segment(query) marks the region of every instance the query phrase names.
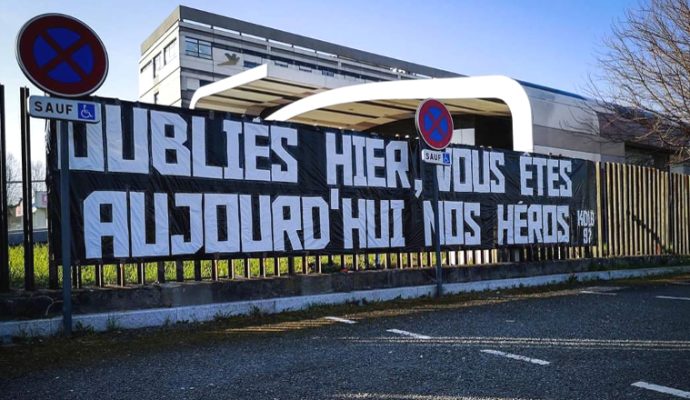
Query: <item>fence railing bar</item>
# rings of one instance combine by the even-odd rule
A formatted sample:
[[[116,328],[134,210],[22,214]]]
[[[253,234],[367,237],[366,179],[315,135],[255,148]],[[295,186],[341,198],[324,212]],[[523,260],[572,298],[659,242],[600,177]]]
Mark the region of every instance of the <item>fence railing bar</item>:
[[[640,236],[639,240],[640,242],[640,251],[642,255],[647,255],[651,254],[648,247],[648,238],[651,231],[647,222],[646,215],[646,209],[649,204],[646,197],[646,175],[647,167],[639,167],[638,172],[638,207],[637,205],[638,213],[638,220]]]
[[[183,282],[184,280],[184,265],[183,260],[179,259],[175,260],[176,281],[179,282]]]
[[[640,255],[639,240],[639,227],[637,195],[639,191],[638,178],[637,171],[638,173],[638,166],[630,166],[630,176],[629,178],[630,182],[629,186],[630,200],[630,207],[631,209],[630,214],[632,246],[631,250],[634,255]]]
[[[125,268],[123,263],[119,261],[116,265],[116,285],[119,286],[125,286]]]
[[[616,255],[616,226],[614,222],[616,220],[615,209],[616,190],[614,184],[615,173],[614,166],[610,163],[606,163],[607,189],[607,205],[606,209],[608,233],[608,257]]]
[[[99,263],[95,265],[94,266],[94,285],[99,288],[104,286],[103,277],[103,264]]]
[[[690,243],[688,243],[688,181],[685,176],[680,178],[681,184],[680,192],[683,197],[681,208],[682,215],[681,222],[683,225],[682,233],[683,231],[683,246],[682,244],[683,251],[683,255],[687,254],[690,247]]]
[[[10,290],[10,268],[9,264],[8,227],[8,212],[7,205],[8,201],[7,196],[6,134],[5,115],[6,111],[5,104],[5,90],[4,85],[0,84],[0,292],[6,292]]]
[[[596,204],[597,232],[597,250],[594,255],[600,257],[604,254],[601,253],[603,241],[602,232],[602,225],[603,221],[602,210],[601,204],[602,206],[601,169],[601,162],[595,162],[595,169],[596,199],[597,197]]]
[[[23,236],[24,254],[24,286],[25,290],[30,291],[35,290],[34,253],[33,226],[31,172],[30,119],[27,108],[29,93],[29,89],[23,86],[20,90],[20,132],[22,159],[22,214],[24,237]]]

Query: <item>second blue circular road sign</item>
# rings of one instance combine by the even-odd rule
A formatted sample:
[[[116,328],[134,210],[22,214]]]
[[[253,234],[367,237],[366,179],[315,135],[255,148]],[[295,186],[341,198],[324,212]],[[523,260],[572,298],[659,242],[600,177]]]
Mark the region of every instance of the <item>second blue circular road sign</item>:
[[[417,129],[421,137],[430,148],[437,150],[443,150],[450,144],[454,130],[452,117],[444,104],[437,100],[433,99],[428,99],[420,103],[417,109],[415,119]]]

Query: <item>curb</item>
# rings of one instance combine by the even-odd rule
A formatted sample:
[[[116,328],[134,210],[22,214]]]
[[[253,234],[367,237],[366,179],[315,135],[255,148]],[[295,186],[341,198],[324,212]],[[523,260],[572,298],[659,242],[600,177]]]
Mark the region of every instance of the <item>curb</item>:
[[[436,285],[417,286],[336,293],[210,304],[169,308],[159,308],[140,310],[77,315],[73,315],[73,324],[92,329],[99,332],[115,329],[134,329],[161,326],[182,322],[204,322],[220,317],[247,315],[257,312],[269,314],[282,312],[303,310],[316,305],[333,305],[351,302],[376,302],[434,296],[436,292]],[[581,282],[597,280],[601,281],[677,273],[690,272],[690,266],[670,267],[571,273],[518,278],[443,284],[443,294],[454,294],[524,287],[535,287],[563,283],[574,279]],[[35,337],[56,335],[62,331],[62,317],[55,317],[48,319],[0,322],[0,337]]]

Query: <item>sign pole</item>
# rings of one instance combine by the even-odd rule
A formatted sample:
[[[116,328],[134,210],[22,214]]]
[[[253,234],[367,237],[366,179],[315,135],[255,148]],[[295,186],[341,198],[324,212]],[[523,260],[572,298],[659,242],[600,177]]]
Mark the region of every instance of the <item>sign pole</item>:
[[[451,141],[453,136],[453,117],[443,103],[434,99],[426,99],[418,105],[415,116],[415,125],[424,143],[422,154],[422,162],[427,163],[438,164],[447,166],[451,165],[450,155],[444,151]],[[434,233],[433,237],[436,261],[435,268],[437,289],[436,293],[438,298],[442,297],[443,274],[441,261],[440,238],[440,224],[439,207],[438,178],[437,173],[432,173],[432,179],[433,197],[432,208],[434,216]]]
[[[71,220],[69,204],[70,200],[69,163],[68,140],[68,123],[65,121],[59,121],[60,148],[60,178],[61,236],[62,269],[63,271],[63,327],[65,335],[70,336],[72,332],[72,309],[71,294],[72,289],[71,274]]]
[[[49,13],[36,16],[22,26],[16,39],[16,57],[21,70],[30,81],[45,92],[57,97],[80,98],[90,95],[102,85],[106,78],[108,70],[108,55],[103,43],[93,30],[78,19],[62,14]],[[63,326],[65,335],[71,335],[72,331],[71,275],[72,255],[71,237],[69,163],[68,124],[65,120],[93,123],[98,122],[100,109],[95,103],[43,97],[31,97],[29,114],[35,117],[62,120],[58,125],[60,164],[60,216],[63,281]],[[22,100],[22,107],[26,107],[28,89]],[[22,121],[28,123],[28,115],[24,115]]]
[[[440,230],[439,203],[438,183],[437,174],[432,173],[433,199],[432,208],[434,215],[434,241],[436,260],[435,270],[436,276],[436,284],[437,290],[436,294],[439,299],[442,295],[443,275],[441,262],[440,239]],[[435,165],[432,170],[436,169]]]

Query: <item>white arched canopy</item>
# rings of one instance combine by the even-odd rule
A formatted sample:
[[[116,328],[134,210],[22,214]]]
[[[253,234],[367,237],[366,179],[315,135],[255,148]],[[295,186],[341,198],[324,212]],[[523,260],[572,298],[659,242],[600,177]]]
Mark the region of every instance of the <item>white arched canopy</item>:
[[[212,109],[231,112],[246,113],[249,108],[253,105],[252,99],[239,97],[228,97],[224,96],[225,92],[263,79],[268,76],[268,66],[264,64],[254,68],[201,87],[196,90],[191,100],[189,108]]]
[[[329,90],[303,98],[285,106],[270,115],[265,119],[276,121],[288,121],[302,115],[330,107],[353,103],[424,99],[433,98],[440,100],[479,99],[499,99],[506,104],[512,117],[513,139],[513,148],[517,151],[533,152],[532,110],[528,96],[523,87],[516,80],[503,76],[480,76],[476,77],[443,78],[376,82],[347,86]]]

